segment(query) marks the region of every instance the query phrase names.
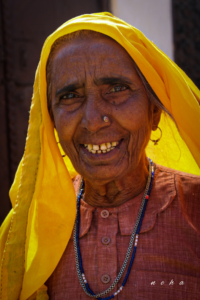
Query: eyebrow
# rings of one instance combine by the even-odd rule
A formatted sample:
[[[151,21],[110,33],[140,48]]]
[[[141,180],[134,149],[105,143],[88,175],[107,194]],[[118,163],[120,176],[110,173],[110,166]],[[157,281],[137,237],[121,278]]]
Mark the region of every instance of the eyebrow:
[[[56,94],[56,98],[57,97],[64,93],[75,91],[76,89],[83,88],[84,86],[84,84],[81,84],[77,82],[78,83],[75,83],[67,85],[60,89],[57,89],[55,96]]]
[[[129,78],[122,76],[118,76],[120,77],[105,77],[99,78],[94,80],[94,82],[97,86],[107,84],[113,84],[120,83],[129,84],[133,84],[133,82],[131,82]]]
[[[98,86],[102,85],[113,84],[119,83],[126,84],[133,84],[133,82],[128,79],[129,78],[122,76],[118,76],[120,77],[104,77],[96,79],[94,79],[94,83]],[[57,97],[65,93],[71,92],[77,90],[75,89],[83,88],[84,86],[84,84],[81,84],[77,82],[75,82],[75,83],[67,85],[62,88],[57,90],[55,96],[56,94],[56,98]]]

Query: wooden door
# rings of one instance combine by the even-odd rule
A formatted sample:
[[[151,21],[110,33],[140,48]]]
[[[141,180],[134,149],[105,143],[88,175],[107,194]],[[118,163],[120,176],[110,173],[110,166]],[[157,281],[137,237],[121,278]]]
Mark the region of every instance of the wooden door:
[[[8,192],[18,165],[24,151],[25,141],[27,130],[30,106],[32,94],[35,71],[38,63],[41,49],[46,37],[64,22],[73,17],[83,14],[110,10],[109,5],[109,0],[11,0],[0,0],[0,16],[1,20],[0,25],[0,139],[1,143],[0,150],[0,225],[11,207],[8,195]]]

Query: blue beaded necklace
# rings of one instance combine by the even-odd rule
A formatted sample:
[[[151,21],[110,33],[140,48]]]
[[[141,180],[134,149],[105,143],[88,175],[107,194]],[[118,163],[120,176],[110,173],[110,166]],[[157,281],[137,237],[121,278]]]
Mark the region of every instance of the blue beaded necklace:
[[[149,159],[149,174],[144,194],[143,198],[138,215],[131,237],[129,245],[124,262],[118,275],[110,287],[102,293],[96,294],[90,288],[85,276],[84,271],[82,264],[82,260],[80,251],[79,240],[80,211],[80,200],[84,190],[84,181],[81,182],[77,198],[77,208],[76,219],[74,229],[74,237],[73,235],[75,253],[76,265],[79,280],[82,287],[86,294],[90,297],[95,298],[101,300],[109,300],[115,297],[119,293],[121,292],[124,287],[126,283],[131,270],[132,265],[134,260],[138,242],[139,234],[143,218],[145,213],[146,207],[150,194],[152,187],[154,175],[154,167],[153,163],[151,159]],[[121,278],[125,270],[127,265],[128,265],[128,269],[122,284],[120,288],[116,292],[110,296],[103,298],[101,297],[108,294],[114,288]],[[132,257],[131,255],[132,252]],[[129,261],[129,266],[128,263]]]

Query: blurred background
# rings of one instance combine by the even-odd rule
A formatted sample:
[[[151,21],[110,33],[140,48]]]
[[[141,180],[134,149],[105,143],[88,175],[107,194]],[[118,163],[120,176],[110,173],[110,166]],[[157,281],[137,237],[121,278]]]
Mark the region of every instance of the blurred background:
[[[37,67],[42,46],[47,36],[53,32],[56,28],[69,19],[81,14],[105,11],[109,11],[118,17],[128,22],[139,29],[163,51],[180,66],[195,83],[200,89],[200,0],[194,0],[83,0],[0,0],[0,225],[11,208],[8,192],[13,180],[18,165],[24,151],[25,141],[27,130],[30,106],[32,94],[35,71]]]

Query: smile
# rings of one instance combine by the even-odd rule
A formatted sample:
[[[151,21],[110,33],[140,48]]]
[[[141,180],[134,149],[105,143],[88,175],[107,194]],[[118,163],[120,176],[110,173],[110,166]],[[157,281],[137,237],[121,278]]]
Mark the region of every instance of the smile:
[[[120,143],[118,142],[109,142],[107,143],[103,143],[99,145],[88,144],[84,144],[84,146],[89,152],[94,154],[99,153],[97,154],[106,153],[111,151]]]

